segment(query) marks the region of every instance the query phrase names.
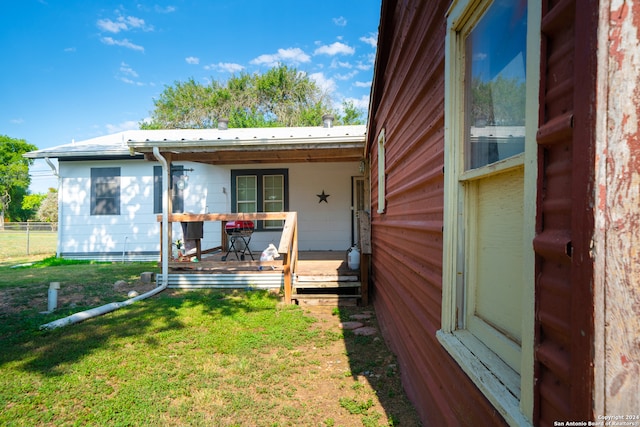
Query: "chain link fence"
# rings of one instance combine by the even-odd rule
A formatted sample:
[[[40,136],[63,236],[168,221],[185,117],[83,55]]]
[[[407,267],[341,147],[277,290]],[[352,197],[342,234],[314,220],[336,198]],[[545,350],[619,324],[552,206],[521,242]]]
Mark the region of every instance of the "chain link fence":
[[[4,229],[4,231],[42,231],[57,232],[58,222],[5,222],[3,228],[0,224],[0,230]]]
[[[0,260],[17,256],[25,255],[56,254],[58,222],[6,222],[0,225]]]

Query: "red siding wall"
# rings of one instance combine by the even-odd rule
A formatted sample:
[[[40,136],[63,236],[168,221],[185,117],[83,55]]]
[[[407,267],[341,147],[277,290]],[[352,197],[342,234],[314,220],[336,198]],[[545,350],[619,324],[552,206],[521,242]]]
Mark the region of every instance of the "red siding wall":
[[[578,8],[575,0],[543,1],[542,21],[541,94],[538,161],[539,160],[537,235],[534,241],[536,256],[536,336],[537,382],[534,422],[540,425],[553,425],[554,420],[593,420],[591,392],[593,381],[592,353],[593,331],[593,298],[592,289],[593,266],[590,254],[590,242],[593,229],[593,183],[595,108],[595,60],[598,1],[580,0]]]
[[[405,387],[425,425],[501,425],[503,420],[438,342],[435,335],[441,324],[442,259],[444,128],[444,55],[447,2],[423,1],[383,1],[381,33],[376,70],[369,135],[372,191],[372,279],[374,283],[374,302],[385,336],[398,357]],[[383,127],[386,135],[386,213],[377,215],[377,137]]]

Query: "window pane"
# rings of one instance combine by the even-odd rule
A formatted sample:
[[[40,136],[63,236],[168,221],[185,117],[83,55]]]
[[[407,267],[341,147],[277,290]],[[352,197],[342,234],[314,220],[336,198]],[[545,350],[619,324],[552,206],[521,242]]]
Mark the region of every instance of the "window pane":
[[[242,213],[257,212],[257,176],[238,176],[236,188],[237,193],[236,198],[236,211]]]
[[[91,168],[91,215],[120,215],[120,168]]]
[[[466,61],[465,95],[466,99],[466,133],[465,137],[466,169],[478,168],[524,152],[525,94],[526,23],[527,19],[526,2],[494,2],[466,39],[465,55]]]
[[[265,175],[263,178],[263,192],[264,196],[263,201],[263,212],[280,212],[284,211],[284,177],[281,175]],[[264,222],[264,228],[283,228],[283,220],[268,220]]]

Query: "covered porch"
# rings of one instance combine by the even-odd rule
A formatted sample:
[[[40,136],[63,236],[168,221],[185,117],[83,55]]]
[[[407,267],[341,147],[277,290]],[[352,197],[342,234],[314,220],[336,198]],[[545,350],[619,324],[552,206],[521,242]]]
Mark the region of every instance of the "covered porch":
[[[179,222],[184,224],[193,223],[216,222],[220,224],[220,237],[221,245],[213,248],[201,248],[200,238],[196,238],[195,251],[189,255],[169,260],[168,284],[170,288],[189,289],[214,288],[223,289],[268,289],[283,293],[283,301],[288,304],[295,303],[302,305],[368,305],[368,255],[362,255],[363,259],[355,269],[349,268],[348,251],[299,251],[297,242],[298,224],[296,212],[283,212],[281,213],[257,213],[173,214],[168,216],[169,223]],[[246,253],[242,257],[240,251],[229,250],[229,236],[225,229],[227,222],[237,220],[251,221],[272,220],[284,220],[284,225],[277,249],[280,256],[274,260],[260,261],[260,253]],[[158,282],[163,280],[160,274]],[[158,216],[159,222],[163,218]]]
[[[285,303],[300,302],[303,295],[350,295],[363,304],[368,304],[367,286],[360,283],[368,283],[368,261],[362,260],[359,271],[349,271],[346,264],[346,250],[358,241],[357,212],[366,207],[364,154],[365,126],[328,127],[203,130],[165,130],[128,140],[127,144],[132,152],[144,154],[146,159],[167,164],[163,172],[162,183],[171,182],[174,162],[185,164],[191,174],[189,186],[183,190],[185,203],[178,208],[182,211],[200,213],[177,213],[172,204],[176,187],[174,182],[168,189],[168,207],[164,212],[169,224],[166,236],[161,236],[161,245],[172,244],[173,224],[202,224],[205,233],[196,239],[194,258],[169,259],[168,286],[189,288],[208,287],[265,288],[282,290]],[[249,254],[228,253],[231,236],[224,231],[228,221],[256,221],[256,229]],[[260,261],[260,252],[270,243],[276,246],[280,257],[273,261]],[[282,228],[273,225],[273,221],[283,221]]]

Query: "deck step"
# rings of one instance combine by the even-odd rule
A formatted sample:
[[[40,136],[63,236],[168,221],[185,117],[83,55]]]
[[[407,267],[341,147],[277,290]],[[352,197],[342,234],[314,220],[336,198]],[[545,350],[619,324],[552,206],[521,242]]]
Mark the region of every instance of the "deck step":
[[[292,294],[292,300],[296,301],[298,305],[303,306],[357,306],[361,296],[359,295],[346,295],[324,294]]]
[[[343,275],[330,274],[326,275],[296,275],[296,282],[300,283],[301,282],[356,282],[360,281],[358,275]]]
[[[301,282],[297,281],[293,286],[294,289],[314,289],[321,288],[325,289],[330,288],[359,288],[362,284],[358,281],[325,281]]]

